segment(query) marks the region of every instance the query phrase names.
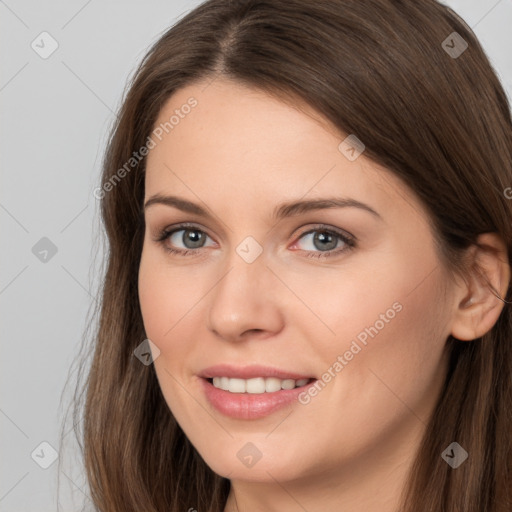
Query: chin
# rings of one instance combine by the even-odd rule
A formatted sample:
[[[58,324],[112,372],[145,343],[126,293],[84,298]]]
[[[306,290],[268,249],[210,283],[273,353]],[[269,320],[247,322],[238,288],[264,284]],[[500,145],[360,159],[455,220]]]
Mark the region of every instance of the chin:
[[[209,457],[203,457],[203,459],[210,469],[220,476],[230,479],[243,480],[257,482],[264,482],[275,483],[275,478],[279,481],[285,481],[294,479],[300,477],[299,473],[300,469],[295,461],[283,458],[278,449],[278,453],[262,453],[261,458],[252,460],[245,454],[251,450],[250,443],[243,443],[241,449],[237,447],[233,454],[233,457],[226,457],[226,451],[223,452],[222,459],[214,454]]]

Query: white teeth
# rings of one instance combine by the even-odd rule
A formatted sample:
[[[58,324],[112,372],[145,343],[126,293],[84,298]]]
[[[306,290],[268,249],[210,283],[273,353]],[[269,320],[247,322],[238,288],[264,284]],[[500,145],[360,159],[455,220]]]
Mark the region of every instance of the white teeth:
[[[265,380],[265,392],[273,392],[281,390],[281,380],[277,378],[268,378],[266,379]]]
[[[229,378],[229,383],[228,390],[233,392],[236,393],[242,393],[246,392],[246,383],[244,379],[234,378],[230,379]]]
[[[295,380],[291,379],[286,379],[282,381],[281,385],[282,389],[286,390],[287,389],[293,389],[295,386]]]
[[[227,377],[220,377],[220,388],[223,390],[228,390],[229,388],[229,378]],[[217,379],[219,379],[218,377]]]
[[[287,390],[302,386],[308,383],[309,379],[301,379],[297,380],[289,379],[280,379],[272,377],[266,378],[260,377],[248,379],[221,377],[213,377],[213,383],[214,387],[234,393],[243,393],[260,394],[265,392],[269,393],[278,391],[282,389]]]
[[[255,394],[261,393],[265,392],[265,379],[263,378],[253,378],[245,381],[245,392]]]

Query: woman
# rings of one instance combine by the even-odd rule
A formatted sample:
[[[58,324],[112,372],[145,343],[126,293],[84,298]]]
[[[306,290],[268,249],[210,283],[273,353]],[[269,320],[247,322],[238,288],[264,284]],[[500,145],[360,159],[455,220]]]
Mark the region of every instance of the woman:
[[[110,245],[93,364],[87,381],[83,439],[85,463],[93,502],[100,511],[336,511],[425,512],[430,511],[503,512],[512,510],[512,359],[510,295],[512,121],[505,93],[474,34],[450,9],[432,0],[418,2],[382,0],[209,0],[185,16],[157,41],[139,67],[122,106],[107,149],[101,186],[96,191]]]

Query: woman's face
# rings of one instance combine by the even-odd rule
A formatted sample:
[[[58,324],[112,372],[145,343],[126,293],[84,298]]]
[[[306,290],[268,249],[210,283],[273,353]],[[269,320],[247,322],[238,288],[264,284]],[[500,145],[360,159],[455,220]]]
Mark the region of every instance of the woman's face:
[[[299,110],[258,91],[219,78],[212,83],[190,86],[177,92],[163,107],[151,138],[155,144],[147,158],[145,203],[155,197],[173,196],[196,210],[179,208],[177,203],[155,201],[145,209],[146,230],[139,275],[139,294],[146,335],[156,347],[154,366],[166,403],[190,441],[214,472],[232,479],[279,482],[337,474],[347,468],[351,477],[362,476],[378,454],[397,465],[409,459],[411,448],[422,434],[446,373],[445,345],[453,312],[453,285],[438,259],[424,209],[413,194],[394,175],[375,164],[348,142],[340,145],[348,135],[340,133],[309,109]],[[271,370],[257,369],[249,382],[250,394],[215,389],[200,375],[209,367],[224,364],[243,369],[255,365],[272,367],[288,374],[318,380],[295,391],[274,391]],[[316,201],[323,199],[355,200],[367,206],[281,208],[282,204]],[[223,377],[237,377],[235,369],[220,369]],[[232,380],[232,391],[241,390],[246,381]],[[163,241],[157,241],[162,231],[169,233]],[[355,134],[364,142],[364,133]],[[266,384],[270,392],[260,392]]]

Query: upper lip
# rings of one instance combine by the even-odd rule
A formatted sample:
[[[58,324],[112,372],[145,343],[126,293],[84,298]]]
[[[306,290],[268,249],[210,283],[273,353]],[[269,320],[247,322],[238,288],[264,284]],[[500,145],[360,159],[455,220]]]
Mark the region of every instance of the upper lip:
[[[280,379],[291,379],[296,380],[310,378],[314,378],[310,375],[306,375],[295,372],[284,370],[274,367],[259,365],[250,365],[242,367],[228,364],[219,364],[203,369],[198,375],[204,378],[223,377],[247,379],[259,377],[272,377]]]

